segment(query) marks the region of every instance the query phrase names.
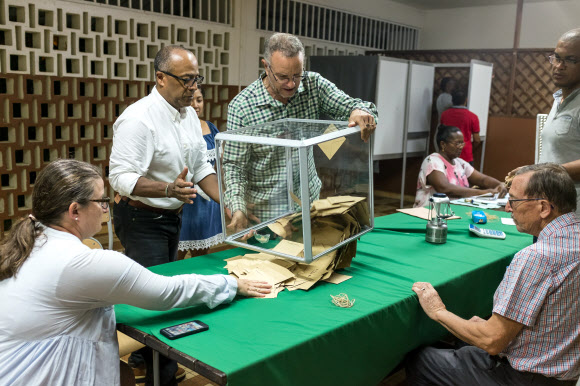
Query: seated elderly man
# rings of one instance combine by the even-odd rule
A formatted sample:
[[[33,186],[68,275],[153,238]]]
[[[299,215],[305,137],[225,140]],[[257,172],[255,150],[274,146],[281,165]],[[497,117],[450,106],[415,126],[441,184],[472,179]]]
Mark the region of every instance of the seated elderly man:
[[[470,344],[457,350],[426,347],[411,353],[407,359],[407,378],[410,385],[575,385],[580,373],[580,222],[576,215],[576,193],[574,183],[564,168],[555,164],[548,163],[523,167],[517,172],[512,184],[506,211],[511,213],[518,230],[538,237],[537,243],[530,245],[517,253],[509,266],[494,296],[492,315],[487,321],[476,316],[467,321],[447,310],[437,292],[430,283],[416,282],[411,289],[418,295],[421,306],[430,318],[438,322],[460,339]]]

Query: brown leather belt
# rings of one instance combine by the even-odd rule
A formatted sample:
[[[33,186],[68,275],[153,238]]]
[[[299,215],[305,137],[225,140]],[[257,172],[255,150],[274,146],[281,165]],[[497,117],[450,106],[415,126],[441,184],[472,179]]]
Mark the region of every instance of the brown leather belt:
[[[136,208],[146,210],[154,213],[166,215],[171,214],[175,215],[180,214],[183,208],[183,205],[176,209],[165,209],[161,208],[153,207],[142,202],[141,201],[133,200],[128,197],[119,195],[120,200],[127,202],[128,205]],[[116,197],[115,201],[118,202]]]

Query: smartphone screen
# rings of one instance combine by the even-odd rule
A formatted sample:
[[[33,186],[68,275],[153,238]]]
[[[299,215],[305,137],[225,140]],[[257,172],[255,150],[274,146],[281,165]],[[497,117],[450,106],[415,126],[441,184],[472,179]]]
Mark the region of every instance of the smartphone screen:
[[[193,334],[199,332],[208,330],[209,327],[204,323],[198,320],[193,321],[161,329],[160,333],[170,339],[174,339],[185,336]]]

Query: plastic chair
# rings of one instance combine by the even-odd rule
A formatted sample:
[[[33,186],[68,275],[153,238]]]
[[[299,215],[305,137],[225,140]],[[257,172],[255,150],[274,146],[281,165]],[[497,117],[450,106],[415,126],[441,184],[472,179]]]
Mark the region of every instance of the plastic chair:
[[[535,154],[535,163],[538,163],[539,161],[540,156],[542,148],[541,136],[543,128],[547,120],[548,114],[537,114],[536,125],[536,131]]]
[[[113,247],[113,230],[111,217],[110,210],[108,212],[103,214],[102,219],[102,223],[107,223],[108,237],[108,245],[107,249],[112,251]]]

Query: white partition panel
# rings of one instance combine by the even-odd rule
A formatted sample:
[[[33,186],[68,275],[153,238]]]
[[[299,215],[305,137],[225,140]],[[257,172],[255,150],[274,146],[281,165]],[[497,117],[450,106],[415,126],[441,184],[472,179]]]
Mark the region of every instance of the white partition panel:
[[[435,70],[434,64],[411,61],[410,88],[410,100],[408,123],[408,133],[430,132],[431,114],[431,109],[433,101],[433,91]]]
[[[493,68],[493,64],[491,63],[474,60],[472,60],[470,64],[470,73],[468,97],[468,109],[478,116],[480,125],[480,136],[485,137],[487,129],[487,124],[489,112],[489,106]]]
[[[394,58],[381,57],[379,61],[377,81],[376,100],[376,104],[379,115],[379,120],[378,125],[374,139],[374,159],[380,159],[389,158],[395,156],[401,156],[403,149],[403,141],[405,122],[405,112],[407,97],[407,81],[409,68],[408,61]]]

